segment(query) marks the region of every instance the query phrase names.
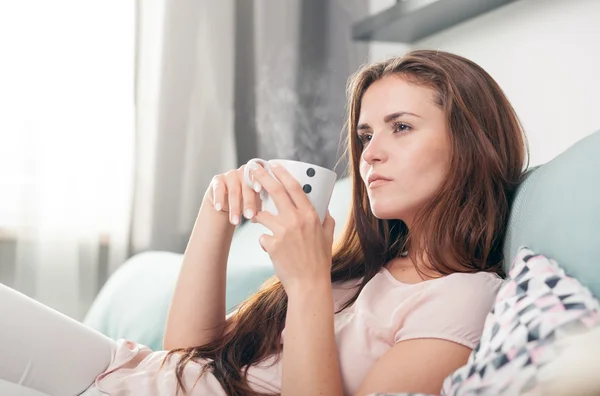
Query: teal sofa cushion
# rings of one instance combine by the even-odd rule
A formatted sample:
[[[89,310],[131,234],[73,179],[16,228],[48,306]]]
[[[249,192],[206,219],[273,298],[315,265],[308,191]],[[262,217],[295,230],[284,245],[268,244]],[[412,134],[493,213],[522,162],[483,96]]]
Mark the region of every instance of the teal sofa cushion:
[[[507,274],[520,246],[526,246],[559,262],[567,274],[576,278],[596,295],[600,297],[600,130],[583,139],[547,163],[532,170],[518,189],[512,205],[504,248],[505,268]]]

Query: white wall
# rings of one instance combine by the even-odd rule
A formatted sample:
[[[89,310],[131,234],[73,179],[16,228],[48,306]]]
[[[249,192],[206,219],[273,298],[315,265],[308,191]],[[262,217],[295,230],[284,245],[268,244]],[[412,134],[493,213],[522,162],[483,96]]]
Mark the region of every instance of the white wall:
[[[453,52],[471,59],[482,66],[497,80],[508,96],[522,121],[530,143],[531,165],[547,162],[578,140],[600,128],[600,0],[518,0],[513,3],[425,39],[412,45],[379,43],[371,44],[370,59],[374,61],[393,55],[400,55],[412,48],[431,48]],[[375,12],[394,4],[392,0],[371,0],[370,12]]]

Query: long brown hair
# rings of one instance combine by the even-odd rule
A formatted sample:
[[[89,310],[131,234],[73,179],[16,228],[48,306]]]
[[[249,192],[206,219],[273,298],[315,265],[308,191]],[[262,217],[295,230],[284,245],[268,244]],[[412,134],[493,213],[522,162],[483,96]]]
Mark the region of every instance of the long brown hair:
[[[488,271],[502,275],[502,247],[512,194],[518,185],[527,161],[527,144],[519,121],[511,105],[498,85],[481,67],[463,57],[440,51],[416,50],[401,57],[362,67],[350,80],[348,87],[348,110],[346,152],[349,158],[348,173],[353,182],[352,209],[344,232],[334,249],[331,274],[332,282],[360,280],[355,294],[340,310],[352,305],[367,282],[390,260],[398,256],[414,241],[425,241],[410,248],[409,253],[414,262],[421,262],[426,255],[430,268],[443,275],[458,272]],[[410,232],[401,220],[380,220],[371,213],[366,189],[360,177],[359,164],[362,148],[356,132],[363,94],[372,83],[388,75],[396,75],[412,83],[432,88],[436,93],[435,102],[446,113],[451,143],[450,170],[448,176],[431,201],[418,212]],[[282,352],[280,335],[284,327],[287,305],[287,294],[276,277],[272,277],[255,294],[239,305],[237,312],[226,321],[233,329],[214,341],[201,346],[170,350],[165,359],[174,354],[179,354],[176,373],[179,385],[186,394],[181,375],[186,364],[197,359],[208,359],[201,374],[211,370],[228,395],[261,395],[250,387],[246,375],[247,368]]]

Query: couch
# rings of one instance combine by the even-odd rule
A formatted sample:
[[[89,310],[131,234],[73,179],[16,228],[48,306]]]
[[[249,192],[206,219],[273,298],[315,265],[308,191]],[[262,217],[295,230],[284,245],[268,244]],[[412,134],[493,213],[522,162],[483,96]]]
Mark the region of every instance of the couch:
[[[504,266],[507,272],[519,247],[525,246],[558,260],[568,274],[578,279],[596,295],[600,297],[600,270],[596,268],[600,254],[600,130],[580,141],[549,162],[528,171],[513,200],[504,248],[505,258]],[[168,252],[151,251],[139,254],[131,258],[120,267],[105,284],[85,318],[84,323],[112,338],[124,338],[131,339],[155,349],[161,349],[166,315],[182,260],[182,255]],[[247,222],[236,229],[228,262],[226,304],[228,312],[255,291],[263,281],[274,273],[268,257],[258,244],[258,238],[264,231],[261,225]],[[348,178],[336,182],[329,210],[336,221],[336,237],[346,224],[350,206],[351,184]]]

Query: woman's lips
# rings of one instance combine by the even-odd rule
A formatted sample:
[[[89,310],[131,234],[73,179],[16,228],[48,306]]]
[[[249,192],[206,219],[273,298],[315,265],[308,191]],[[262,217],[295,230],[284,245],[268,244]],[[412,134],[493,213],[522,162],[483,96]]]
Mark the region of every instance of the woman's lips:
[[[376,179],[378,180],[375,180],[370,183],[369,184],[369,188],[374,188],[379,187],[391,182],[390,180],[380,179]]]

